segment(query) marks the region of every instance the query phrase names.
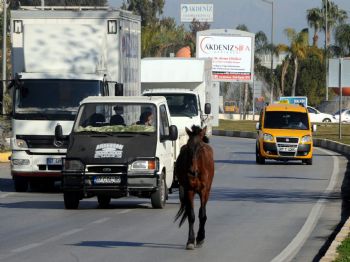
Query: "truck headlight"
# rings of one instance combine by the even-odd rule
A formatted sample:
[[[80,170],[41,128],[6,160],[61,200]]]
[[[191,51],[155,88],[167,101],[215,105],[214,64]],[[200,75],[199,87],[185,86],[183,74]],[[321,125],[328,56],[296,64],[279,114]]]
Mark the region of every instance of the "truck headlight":
[[[28,159],[12,159],[11,162],[12,160],[12,165],[22,166],[24,165],[28,165],[30,164],[30,160]]]
[[[309,135],[305,135],[307,136],[303,136],[301,140],[301,143],[308,143],[312,141],[312,137]]]
[[[132,163],[131,162],[130,169],[132,171],[153,171],[158,170],[158,161],[155,159],[149,159],[145,160],[137,160]]]
[[[21,139],[16,139],[16,143],[17,147],[22,148],[28,148],[28,146],[25,140]]]
[[[63,171],[70,172],[83,172],[85,168],[84,164],[79,160],[77,160],[63,159]]]
[[[264,135],[263,133],[263,138],[264,142],[274,142],[274,137],[270,134],[265,133]]]

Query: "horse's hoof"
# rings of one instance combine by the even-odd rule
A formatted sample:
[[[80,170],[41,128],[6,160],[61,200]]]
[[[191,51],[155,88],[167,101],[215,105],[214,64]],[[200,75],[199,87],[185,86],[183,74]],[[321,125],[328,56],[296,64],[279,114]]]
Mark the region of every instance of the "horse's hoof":
[[[186,250],[194,250],[195,249],[195,245],[192,243],[188,243],[186,246]]]
[[[202,247],[204,243],[204,239],[200,241],[197,241],[196,246],[196,248],[201,248]]]

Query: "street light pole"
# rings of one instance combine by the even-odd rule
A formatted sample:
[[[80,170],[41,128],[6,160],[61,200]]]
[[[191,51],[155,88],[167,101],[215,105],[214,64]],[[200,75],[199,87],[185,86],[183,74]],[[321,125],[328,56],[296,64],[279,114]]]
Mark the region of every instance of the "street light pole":
[[[3,40],[2,59],[2,81],[3,89],[2,96],[3,94],[2,103],[2,113],[5,114],[5,105],[4,100],[6,92],[6,77],[7,73],[6,70],[7,50],[7,0],[3,0]]]
[[[270,77],[271,84],[270,89],[270,104],[274,103],[273,102],[273,96],[274,92],[273,91],[274,87],[273,78],[273,60],[274,52],[273,48],[274,42],[274,1],[272,0],[271,1],[267,0],[261,0],[269,4],[271,4],[272,19],[271,24],[271,60]]]

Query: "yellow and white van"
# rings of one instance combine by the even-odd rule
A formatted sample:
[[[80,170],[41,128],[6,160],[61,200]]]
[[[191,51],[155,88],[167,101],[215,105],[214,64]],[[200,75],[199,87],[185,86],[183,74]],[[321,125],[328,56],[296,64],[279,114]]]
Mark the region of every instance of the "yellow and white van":
[[[258,133],[256,141],[256,162],[259,164],[264,164],[266,159],[271,159],[284,161],[293,160],[299,160],[308,165],[312,165],[313,147],[312,132],[316,130],[316,125],[311,125],[307,109],[303,105],[279,103],[269,105],[263,108],[260,114],[260,119],[256,126]]]

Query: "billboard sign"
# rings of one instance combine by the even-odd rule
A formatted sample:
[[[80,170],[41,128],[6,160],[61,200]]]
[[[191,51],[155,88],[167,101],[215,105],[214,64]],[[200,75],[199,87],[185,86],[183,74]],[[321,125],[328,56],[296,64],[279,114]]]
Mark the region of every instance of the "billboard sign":
[[[340,85],[339,80],[339,74],[341,73],[341,80],[341,84],[343,88],[345,87],[350,88],[350,73],[349,75],[350,69],[350,58],[342,58],[341,60],[339,59],[329,59],[329,70],[328,75],[329,73],[328,83],[328,87],[331,88],[339,88]],[[342,72],[341,72],[340,71],[340,61],[342,64]]]
[[[194,19],[200,22],[213,22],[213,8],[214,10],[213,4],[181,4],[181,9],[180,7],[181,13],[181,22],[192,22],[193,20]]]
[[[303,104],[304,107],[307,107],[308,100],[307,97],[301,96],[287,96],[285,97],[280,97],[279,100],[280,103],[293,104]]]
[[[213,30],[199,31],[197,34],[197,41],[196,52],[197,58],[212,58],[212,73],[214,81],[237,82],[253,82],[254,68],[254,42],[255,34],[237,30],[217,29],[219,30]]]

